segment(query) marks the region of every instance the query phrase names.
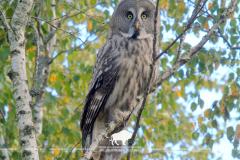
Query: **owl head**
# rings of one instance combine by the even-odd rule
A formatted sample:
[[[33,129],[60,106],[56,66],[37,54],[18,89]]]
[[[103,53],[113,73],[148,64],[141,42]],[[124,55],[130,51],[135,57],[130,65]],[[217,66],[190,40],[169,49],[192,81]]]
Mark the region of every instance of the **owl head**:
[[[110,33],[109,37],[111,38],[113,34],[119,34],[123,36],[128,38],[139,39],[145,39],[151,37],[153,37],[154,31],[154,16],[156,7],[155,3],[151,0],[123,0],[118,3],[118,4],[114,12],[110,21]],[[159,15],[158,13],[157,22],[157,34],[159,34],[160,20]]]

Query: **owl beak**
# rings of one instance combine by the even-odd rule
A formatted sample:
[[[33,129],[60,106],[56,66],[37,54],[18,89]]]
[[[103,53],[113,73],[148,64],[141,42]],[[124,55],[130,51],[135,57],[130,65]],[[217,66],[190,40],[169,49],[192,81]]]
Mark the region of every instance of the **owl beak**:
[[[135,27],[136,25],[136,30],[138,30],[139,26],[139,22],[137,20]]]

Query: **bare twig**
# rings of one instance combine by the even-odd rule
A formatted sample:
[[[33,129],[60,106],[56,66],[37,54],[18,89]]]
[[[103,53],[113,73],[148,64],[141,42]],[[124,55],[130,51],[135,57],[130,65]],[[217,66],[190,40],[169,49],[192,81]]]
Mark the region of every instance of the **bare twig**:
[[[79,10],[78,8],[74,7],[75,6],[65,1],[61,1],[64,3],[79,11],[81,13],[85,14],[86,16],[94,21],[96,21],[98,23],[106,24],[103,22],[101,22],[95,19],[91,16],[89,15],[84,11]],[[102,1],[101,3],[103,3]],[[107,3],[106,1],[105,3]],[[91,6],[91,8],[92,8],[92,7]]]
[[[37,96],[38,94],[37,89],[36,91],[37,87],[36,86],[37,76],[39,61],[40,46],[39,43],[39,36],[37,28],[36,28],[33,23],[29,18],[28,27],[34,28],[32,29],[34,30],[33,37],[34,37],[33,41],[35,44],[37,49],[35,57],[35,68],[33,74],[33,81],[32,86],[30,90],[30,94],[32,97],[32,98]]]
[[[240,49],[240,47],[233,47],[223,34],[221,32],[219,28],[218,27],[218,31],[220,35],[224,40],[230,48],[231,49]]]
[[[184,31],[178,36],[177,37],[167,48],[154,58],[157,59],[163,55],[163,54],[167,53],[168,49],[169,49],[176,43],[179,38],[183,36],[188,29],[190,29],[192,24],[195,20],[198,14],[206,3],[208,1],[206,0],[202,6],[201,6],[199,10],[196,11],[196,13],[192,15],[192,19],[190,19]],[[201,0],[198,1],[201,2]]]
[[[0,19],[6,32],[9,32],[7,31],[11,29],[10,25],[9,25],[5,15],[3,11],[1,4],[0,7]]]
[[[101,27],[93,33],[90,34],[83,43],[78,46],[74,47],[74,51],[76,51],[80,48],[85,44],[86,44],[86,43],[91,36],[95,34],[99,31],[101,31],[101,29],[105,27],[107,24],[105,24],[105,25]],[[53,61],[55,59],[60,55],[63,53],[70,51],[68,50],[63,50],[65,51],[60,51],[57,55],[50,60],[49,61],[48,63],[51,64]],[[93,40],[90,42],[93,42],[97,39],[102,35],[104,34],[102,34],[98,36]]]
[[[59,21],[56,26],[56,30],[54,30],[49,33],[47,38],[45,39],[44,40],[44,44],[47,44],[52,38],[56,33],[61,26],[63,22],[68,18],[65,17]],[[70,11],[71,12],[73,8],[72,6],[66,13],[66,15],[69,15]],[[76,0],[73,5],[74,7],[78,2],[79,0]],[[80,40],[82,41],[81,38]]]
[[[155,84],[155,88],[156,87],[160,85],[167,79],[173,75],[180,67],[191,60],[193,55],[197,53],[210,38],[213,33],[217,30],[220,25],[220,24],[224,23],[229,16],[229,15],[233,13],[235,5],[237,0],[232,0],[228,8],[222,13],[217,21],[213,26],[207,33],[201,41],[195,46],[189,50],[188,50],[186,54],[175,63],[169,70],[165,72],[159,77],[157,83]],[[154,91],[153,89],[152,91]]]
[[[4,116],[5,116],[3,111],[4,110],[0,109],[0,113],[4,122],[5,122],[5,120]]]
[[[83,42],[82,39],[70,32],[64,30],[60,28],[59,28],[56,26],[50,23],[49,22],[37,17],[33,16],[31,17],[33,18],[44,21],[45,22],[57,30],[53,30],[55,31],[59,30],[63,31],[63,32],[75,37],[75,38],[81,40],[79,41]]]
[[[66,158],[65,159],[65,160],[69,159],[70,153],[72,153],[73,149],[77,147],[78,143],[79,145],[82,140],[81,138],[80,142],[79,140],[77,144],[75,144],[75,145],[68,154]]]
[[[180,42],[178,51],[177,55],[176,60],[174,63],[174,65],[181,56],[181,54],[183,47],[184,43],[188,28],[189,30],[190,28],[191,27],[187,28],[186,29],[186,30],[183,34],[180,39]],[[203,1],[201,0],[199,0],[193,11],[191,18],[190,16],[190,21],[187,23],[190,23],[194,21],[194,17],[195,19],[197,14],[198,14],[201,2]]]

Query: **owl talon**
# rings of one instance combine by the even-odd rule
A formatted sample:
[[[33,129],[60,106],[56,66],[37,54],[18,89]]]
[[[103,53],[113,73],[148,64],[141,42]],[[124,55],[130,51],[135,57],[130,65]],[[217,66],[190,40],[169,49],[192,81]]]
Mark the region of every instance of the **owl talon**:
[[[109,112],[110,113],[109,117],[110,115],[110,121],[114,121],[116,123],[122,122],[127,119],[127,118],[131,112],[129,111],[124,111],[124,112],[118,109],[117,110]],[[116,114],[111,114],[114,113]]]

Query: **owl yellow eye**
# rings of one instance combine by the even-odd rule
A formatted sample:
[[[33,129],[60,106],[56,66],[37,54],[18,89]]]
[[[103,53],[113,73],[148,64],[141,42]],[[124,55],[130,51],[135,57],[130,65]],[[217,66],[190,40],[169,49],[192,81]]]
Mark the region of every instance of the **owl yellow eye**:
[[[147,18],[147,14],[144,13],[141,15],[142,19],[146,19]]]
[[[128,19],[132,19],[133,18],[133,14],[131,12],[127,12],[127,17]]]

